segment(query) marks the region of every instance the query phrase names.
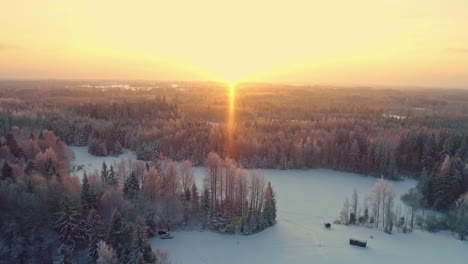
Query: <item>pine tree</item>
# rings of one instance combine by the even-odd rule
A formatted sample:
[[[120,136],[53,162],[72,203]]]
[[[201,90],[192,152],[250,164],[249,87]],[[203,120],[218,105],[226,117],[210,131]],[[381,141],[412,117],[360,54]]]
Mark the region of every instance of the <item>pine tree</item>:
[[[208,220],[211,216],[211,206],[210,194],[208,188],[204,188],[203,193],[201,199],[201,208],[203,213],[204,219],[204,224],[206,224]]]
[[[266,226],[271,226],[275,224],[276,222],[276,200],[274,192],[271,186],[271,183],[269,182],[266,188],[265,193],[265,199],[263,211],[263,219],[264,221]]]
[[[447,195],[449,195],[449,199],[453,202],[459,198],[466,190],[465,190],[463,185],[464,179],[464,175],[465,163],[461,157],[461,156],[457,154],[454,158],[452,162],[452,165],[449,173],[450,175],[450,183],[449,183],[452,187],[451,192]]]
[[[131,246],[130,259],[129,264],[147,264],[156,263],[156,255],[152,252],[151,247],[147,240],[147,235],[144,227],[141,220],[138,220],[133,232]]]
[[[354,223],[351,224],[354,224],[357,216],[358,211],[359,197],[356,189],[354,187],[353,193],[351,197],[351,202],[352,212],[354,215]]]
[[[355,215],[352,211],[349,216],[349,224],[353,224],[352,225],[356,224],[356,213]]]
[[[2,173],[1,180],[4,180],[9,179],[14,180],[14,175],[12,167],[5,161],[2,167]]]
[[[90,192],[89,188],[90,188],[86,172],[85,172],[83,176],[80,195],[81,199],[81,204],[83,209],[89,209],[93,207],[94,207],[94,200],[92,195]]]
[[[457,179],[453,173],[451,173],[452,164],[452,160],[449,155],[446,155],[444,160],[438,169],[436,170],[431,179],[432,199],[432,204],[435,208],[440,209],[446,209],[454,202],[456,198],[454,194],[458,192],[459,187],[459,183]]]
[[[364,214],[359,218],[359,222],[362,224],[366,224],[368,222],[369,218],[369,209],[367,208],[364,209]]]
[[[457,233],[460,240],[465,240],[466,236],[468,236],[468,196],[465,196],[456,201],[452,206],[448,214],[448,224],[451,230]]]
[[[434,134],[432,134],[425,138],[423,149],[422,158],[422,165],[429,170],[430,170],[434,167],[435,161],[436,150],[437,146]]]
[[[73,251],[76,245],[79,240],[84,238],[84,234],[83,229],[81,225],[79,213],[75,209],[71,204],[71,202],[67,196],[61,201],[61,212],[57,213],[58,219],[55,223],[54,227],[58,230],[59,236],[59,241],[62,248],[65,252],[68,250]]]
[[[103,162],[102,165],[101,175],[101,179],[104,184],[108,184],[108,180],[109,172],[107,168],[107,166],[105,162]]]
[[[107,183],[109,186],[116,187],[118,186],[118,181],[114,170],[113,165],[110,165],[107,181]]]
[[[136,176],[134,172],[132,171],[130,175],[124,185],[124,193],[127,198],[132,199],[140,189],[140,188],[137,177]]]
[[[110,246],[115,249],[118,256],[121,260],[123,257],[125,243],[126,244],[130,238],[129,231],[122,218],[121,214],[116,210],[114,210],[112,215],[109,232],[107,236],[107,240]]]
[[[103,236],[102,231],[102,223],[99,215],[95,209],[91,209],[88,216],[87,221],[87,235],[89,243],[88,246],[88,255],[89,255],[91,259],[91,263],[95,263],[99,256],[98,253],[98,244],[100,240],[101,240]]]
[[[192,195],[192,210],[197,213],[200,205],[200,199],[198,191],[198,189],[195,183],[194,184],[193,182],[191,190],[192,189],[191,193]]]
[[[421,172],[419,180],[416,186],[419,192],[422,196],[423,200],[421,201],[421,205],[424,206],[429,206],[429,202],[432,196],[430,185],[431,185],[431,178],[426,169],[425,167]]]

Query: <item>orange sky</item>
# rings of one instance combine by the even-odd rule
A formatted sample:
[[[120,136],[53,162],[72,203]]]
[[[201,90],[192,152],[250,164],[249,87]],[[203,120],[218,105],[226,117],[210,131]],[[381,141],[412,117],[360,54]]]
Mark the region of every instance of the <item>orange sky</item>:
[[[214,0],[180,1],[136,0],[132,1],[104,0],[93,1],[83,0],[18,0],[12,1],[0,0],[0,78],[71,78],[181,80],[198,80],[292,82],[339,84],[440,86],[447,87],[468,87],[468,1],[464,0],[319,0],[245,0],[230,1]]]

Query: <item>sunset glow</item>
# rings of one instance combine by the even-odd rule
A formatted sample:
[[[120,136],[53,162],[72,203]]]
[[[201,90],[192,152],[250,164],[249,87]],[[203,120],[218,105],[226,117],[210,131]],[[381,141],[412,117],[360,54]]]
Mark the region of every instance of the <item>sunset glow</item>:
[[[224,1],[212,0],[190,1],[159,1],[141,0],[136,2],[103,0],[99,1],[61,1],[55,0],[33,1],[3,1],[0,13],[0,78],[66,78],[180,80],[257,81],[271,81],[352,84],[418,85],[458,87],[468,82],[468,1],[452,0],[422,0],[406,1],[398,0],[320,1],[316,0],[268,1]]]
[[[230,83],[232,84],[229,84],[229,107],[227,128],[228,130],[228,153],[232,154],[233,136],[235,128],[236,118],[235,112],[236,104],[236,88],[234,83]]]
[[[468,255],[468,0],[35,0],[0,1],[0,263],[65,263],[226,264],[343,263],[416,264],[465,263]]]

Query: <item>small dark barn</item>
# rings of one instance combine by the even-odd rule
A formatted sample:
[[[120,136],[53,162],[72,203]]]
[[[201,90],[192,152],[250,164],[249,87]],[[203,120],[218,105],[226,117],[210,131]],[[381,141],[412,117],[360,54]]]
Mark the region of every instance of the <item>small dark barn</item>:
[[[349,242],[351,244],[349,245],[354,245],[362,247],[366,247],[367,243],[367,241],[351,238]]]

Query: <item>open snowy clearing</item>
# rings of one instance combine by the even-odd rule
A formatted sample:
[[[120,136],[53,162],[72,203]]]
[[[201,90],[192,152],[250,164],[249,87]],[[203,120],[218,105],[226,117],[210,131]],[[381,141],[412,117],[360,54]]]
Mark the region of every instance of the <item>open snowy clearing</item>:
[[[323,228],[323,222],[332,222],[337,218],[345,197],[351,195],[353,188],[357,189],[362,196],[369,193],[377,179],[354,174],[322,169],[312,170],[264,170],[266,179],[271,182],[277,194],[278,208],[277,225],[253,236],[227,235],[206,231],[174,232],[174,240],[151,239],[152,246],[169,252],[174,264],[257,263],[399,263],[440,263],[448,260],[452,263],[463,263],[468,257],[468,244],[457,240],[448,234],[435,234],[418,231],[411,234],[396,233],[389,235],[380,230],[351,226],[332,225],[330,230]],[[417,182],[410,180],[393,182],[398,196],[404,193]],[[351,237],[368,241],[368,248],[359,248],[348,244]],[[197,182],[201,183],[204,173],[204,168],[196,168]]]
[[[250,236],[221,234],[209,231],[182,231],[173,233],[175,239],[163,240],[156,238],[149,240],[154,248],[159,248],[170,253],[173,264],[195,264],[266,263],[270,264],[299,263],[440,263],[464,263],[468,257],[468,243],[459,241],[448,233],[433,234],[428,232],[416,231],[410,234],[396,233],[389,235],[380,230],[351,226],[332,225],[332,229],[325,229],[322,223],[335,221],[341,209],[345,198],[351,196],[354,187],[358,190],[361,198],[371,190],[377,179],[354,174],[322,169],[312,170],[264,170],[266,180],[271,182],[275,190],[278,202],[277,206],[278,212],[276,225],[262,232]],[[135,159],[135,155],[128,151],[118,157],[94,157],[87,153],[87,148],[71,147],[76,154],[72,165],[85,164],[87,172],[99,169],[104,160],[108,163],[122,159]],[[393,182],[398,197],[417,183],[412,180]],[[368,240],[368,249],[348,245],[350,237]],[[200,189],[205,172],[203,168],[195,168],[197,184]]]
[[[96,171],[100,172],[102,168],[102,163],[105,161],[108,166],[109,166],[115,162],[119,162],[122,160],[126,161],[129,160],[136,160],[136,154],[128,149],[123,149],[123,154],[116,156],[112,156],[102,157],[94,156],[88,153],[88,147],[67,147],[74,153],[74,157],[70,164],[71,174],[74,174],[82,178],[85,171],[88,174]]]

